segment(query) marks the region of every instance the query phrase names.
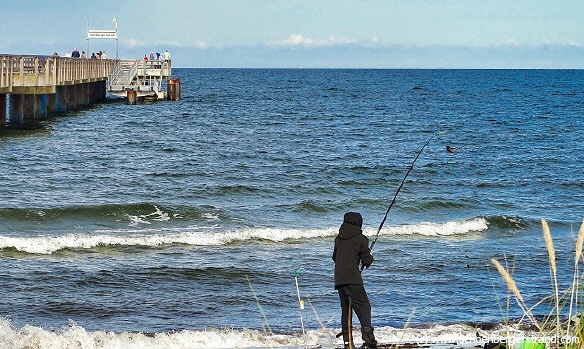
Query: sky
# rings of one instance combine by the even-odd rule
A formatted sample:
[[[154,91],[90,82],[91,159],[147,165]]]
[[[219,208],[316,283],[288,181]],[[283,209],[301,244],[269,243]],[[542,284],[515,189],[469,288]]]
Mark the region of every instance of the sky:
[[[584,0],[265,0],[158,0],[154,1],[114,0],[0,0],[0,54],[51,54],[56,51],[62,55],[76,47],[89,52],[106,51],[110,58],[115,58],[116,39],[87,39],[87,30],[114,30],[116,25],[112,19],[117,18],[119,59],[138,59],[151,52],[170,52],[174,67],[234,68],[469,68],[584,69]]]

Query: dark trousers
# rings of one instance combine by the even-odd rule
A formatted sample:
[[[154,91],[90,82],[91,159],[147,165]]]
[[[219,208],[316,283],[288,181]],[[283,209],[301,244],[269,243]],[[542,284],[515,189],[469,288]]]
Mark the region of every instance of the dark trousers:
[[[371,327],[371,306],[367,294],[363,285],[350,284],[352,285],[346,285],[336,286],[339,294],[342,312],[341,325],[342,323],[342,331],[344,332],[348,331],[349,300],[351,296],[351,305],[352,309],[357,316],[360,322],[361,328]]]

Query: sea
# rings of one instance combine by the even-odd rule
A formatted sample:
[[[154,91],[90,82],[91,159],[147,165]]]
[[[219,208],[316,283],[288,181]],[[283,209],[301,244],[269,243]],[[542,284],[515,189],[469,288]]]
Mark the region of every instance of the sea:
[[[529,331],[531,322],[490,259],[498,260],[509,272],[536,320],[553,312],[554,276],[542,231],[545,223],[551,231],[559,290],[568,294],[578,265],[575,261],[576,239],[584,217],[584,70],[218,69],[175,68],[172,72],[182,85],[179,101],[141,102],[134,106],[112,96],[104,103],[74,111],[54,114],[34,127],[4,130],[0,135],[0,348],[340,348],[340,305],[333,278],[332,246],[345,212],[360,212],[364,219],[363,233],[373,242],[374,264],[362,274],[372,307],[372,320],[378,343],[412,342],[477,344],[478,340],[508,333],[509,328]],[[357,316],[353,317],[355,345],[362,344]],[[571,316],[566,305],[561,316]]]

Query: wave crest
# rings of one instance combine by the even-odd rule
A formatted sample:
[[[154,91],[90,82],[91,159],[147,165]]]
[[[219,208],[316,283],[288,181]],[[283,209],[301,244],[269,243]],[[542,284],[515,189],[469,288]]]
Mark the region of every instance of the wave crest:
[[[489,227],[489,223],[487,219],[483,217],[477,217],[469,219],[442,223],[424,222],[412,225],[406,225],[402,226],[385,228],[379,235],[417,235],[437,237],[442,236],[467,235],[473,233],[478,233],[486,231]]]
[[[30,237],[0,236],[0,249],[13,249],[20,252],[35,254],[52,254],[58,251],[68,249],[91,249],[99,247],[115,246],[136,247],[158,247],[166,245],[217,246],[261,240],[279,243],[287,241],[334,237],[338,231],[337,227],[323,228],[284,229],[272,228],[248,228],[224,232],[208,232],[204,231],[188,232],[153,233],[146,231],[116,233],[84,234],[67,234],[55,236],[38,236]],[[441,223],[424,222],[418,224],[389,227],[385,227],[380,234],[392,236],[416,235],[436,237],[451,236],[465,236],[486,231],[490,225],[485,217],[476,217],[471,219]],[[364,233],[369,236],[375,235],[376,229],[366,227]]]
[[[276,242],[281,242],[287,240],[317,238],[336,234],[331,229],[287,230],[265,228],[263,229],[245,229],[240,231],[219,233],[199,232],[190,232],[163,234],[136,234],[119,236],[108,234],[91,235],[87,234],[69,234],[58,236],[22,237],[0,236],[0,249],[14,249],[18,251],[33,254],[51,254],[64,249],[89,249],[102,246],[132,246],[155,247],[166,245],[216,246],[225,245],[233,243],[255,240],[264,240]]]

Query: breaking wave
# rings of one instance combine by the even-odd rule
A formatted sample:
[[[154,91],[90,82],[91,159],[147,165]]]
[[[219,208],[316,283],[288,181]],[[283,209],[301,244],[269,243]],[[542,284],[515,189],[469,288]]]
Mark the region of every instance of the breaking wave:
[[[35,254],[51,254],[64,249],[91,249],[99,247],[113,247],[117,246],[130,247],[158,247],[168,245],[206,246],[219,246],[260,240],[278,243],[282,242],[331,237],[337,235],[338,227],[327,228],[282,229],[274,228],[243,228],[238,230],[222,232],[192,231],[161,233],[155,230],[142,230],[118,232],[103,232],[55,235],[51,236],[29,236],[25,237],[0,235],[0,249],[13,249],[20,252]],[[417,224],[389,227],[385,227],[379,235],[398,236],[417,235],[431,237],[456,236],[461,235],[465,236],[485,232],[489,226],[489,221],[483,217],[476,217],[471,219],[441,223],[426,222]],[[364,233],[369,236],[373,236],[377,230],[373,228],[365,228]]]

